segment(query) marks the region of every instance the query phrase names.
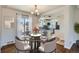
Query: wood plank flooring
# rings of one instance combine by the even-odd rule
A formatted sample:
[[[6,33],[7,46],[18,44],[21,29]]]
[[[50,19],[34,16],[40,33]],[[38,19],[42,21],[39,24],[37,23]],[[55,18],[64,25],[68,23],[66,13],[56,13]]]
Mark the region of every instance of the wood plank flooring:
[[[6,46],[5,46],[1,48],[1,52],[4,53],[15,53],[16,51],[16,49],[15,44],[11,44]]]
[[[57,53],[79,53],[79,47],[75,46],[77,45],[75,43],[70,50],[65,49],[60,46],[57,45],[56,52]],[[10,44],[12,45],[8,45],[1,48],[1,52],[4,53],[16,53],[16,49],[15,44]]]

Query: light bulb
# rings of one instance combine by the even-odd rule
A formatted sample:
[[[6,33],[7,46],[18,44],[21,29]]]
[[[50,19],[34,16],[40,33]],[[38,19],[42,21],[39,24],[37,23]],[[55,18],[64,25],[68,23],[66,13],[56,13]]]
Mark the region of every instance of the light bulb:
[[[38,9],[36,9],[35,12],[38,12]]]
[[[34,14],[34,12],[31,12],[31,14]]]

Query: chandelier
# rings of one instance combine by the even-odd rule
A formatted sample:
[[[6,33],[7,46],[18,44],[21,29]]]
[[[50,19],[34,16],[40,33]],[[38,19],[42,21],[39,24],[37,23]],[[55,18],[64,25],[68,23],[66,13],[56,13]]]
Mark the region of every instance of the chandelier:
[[[32,14],[36,16],[40,15],[39,14],[39,11],[37,7],[37,4],[36,6],[35,4],[34,9],[35,10],[31,11],[31,15]]]

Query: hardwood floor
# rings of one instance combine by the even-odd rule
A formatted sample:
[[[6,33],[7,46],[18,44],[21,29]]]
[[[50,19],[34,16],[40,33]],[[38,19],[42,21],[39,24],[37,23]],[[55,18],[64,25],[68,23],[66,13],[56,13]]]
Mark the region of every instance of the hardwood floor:
[[[63,46],[61,46],[57,45],[56,52],[57,53],[79,53],[79,47],[75,46],[77,45],[75,43],[70,50],[63,48]],[[1,48],[1,52],[4,53],[16,53],[16,49],[15,44],[10,44],[12,45],[8,45]]]
[[[1,48],[1,52],[4,53],[15,53],[16,51],[16,49],[15,44],[10,44],[12,45],[8,45]]]

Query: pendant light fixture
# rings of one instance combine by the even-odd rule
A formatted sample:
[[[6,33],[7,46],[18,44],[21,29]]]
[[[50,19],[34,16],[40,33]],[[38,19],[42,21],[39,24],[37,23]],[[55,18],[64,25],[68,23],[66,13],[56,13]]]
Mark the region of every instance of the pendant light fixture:
[[[39,11],[37,7],[37,4],[36,6],[35,4],[34,9],[35,10],[31,11],[31,15],[32,14],[36,16],[40,15],[39,14]]]

